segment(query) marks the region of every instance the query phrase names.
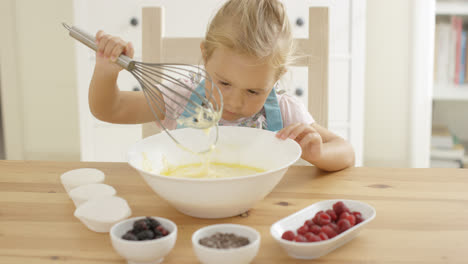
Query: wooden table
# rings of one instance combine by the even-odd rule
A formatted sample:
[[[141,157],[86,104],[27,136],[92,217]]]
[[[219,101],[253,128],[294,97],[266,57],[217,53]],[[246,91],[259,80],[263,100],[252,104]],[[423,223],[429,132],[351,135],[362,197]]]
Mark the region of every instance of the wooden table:
[[[191,236],[194,231],[206,225],[229,222],[253,226],[263,235],[259,253],[252,263],[415,263],[422,264],[445,263],[455,264],[468,263],[468,169],[400,169],[378,168],[353,168],[334,173],[324,173],[313,167],[292,167],[274,191],[252,209],[247,217],[236,217],[218,220],[197,219],[181,214],[152,192],[140,176],[125,163],[100,163],[17,161],[0,161],[0,263],[81,263],[126,263],[113,251],[108,234],[96,233],[89,230],[73,215],[75,208],[62,186],[58,177],[65,171],[81,167],[93,167],[106,172],[106,183],[115,187],[118,194],[127,200],[133,211],[133,216],[154,215],[170,218],[179,226],[179,233],[175,247],[163,263],[197,263],[191,244]],[[368,203],[376,208],[377,216],[354,240],[333,252],[315,261],[302,261],[289,258],[269,234],[270,225],[282,218],[317,201],[325,199],[357,199]]]

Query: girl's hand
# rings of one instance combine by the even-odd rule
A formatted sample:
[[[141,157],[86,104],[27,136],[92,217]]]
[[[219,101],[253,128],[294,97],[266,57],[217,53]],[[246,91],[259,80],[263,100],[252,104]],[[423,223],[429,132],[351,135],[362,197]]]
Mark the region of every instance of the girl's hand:
[[[96,35],[96,43],[98,48],[96,54],[96,68],[104,69],[116,74],[124,68],[115,63],[120,54],[124,54],[129,57],[133,59],[134,51],[131,42],[126,42],[120,38],[112,35],[106,34],[101,30],[99,30]]]
[[[309,161],[314,161],[320,159],[322,152],[323,144],[323,140],[321,136],[317,130],[310,125],[301,123],[296,123],[284,128],[277,133],[276,136],[281,139],[285,139],[290,138],[294,140],[301,146],[302,150],[302,158]]]

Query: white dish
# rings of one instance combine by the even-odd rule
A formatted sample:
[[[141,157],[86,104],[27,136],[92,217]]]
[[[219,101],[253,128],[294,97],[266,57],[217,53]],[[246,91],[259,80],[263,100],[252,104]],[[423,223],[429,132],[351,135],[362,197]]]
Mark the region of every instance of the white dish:
[[[199,179],[163,176],[158,173],[164,168],[163,158],[173,165],[179,165],[203,162],[202,157],[185,151],[176,145],[166,133],[160,133],[141,140],[132,146],[128,154],[128,163],[137,170],[151,188],[160,196],[181,212],[188,215],[201,218],[221,218],[234,216],[244,213],[269,194],[282,178],[290,165],[294,164],[301,157],[301,147],[295,141],[290,139],[285,140],[277,139],[274,132],[253,128],[224,126],[219,128],[219,139],[215,149],[212,154],[212,161],[245,165],[264,169],[266,172],[241,177],[221,178],[207,178]],[[203,143],[196,140],[196,133],[203,133],[203,131],[187,128],[174,130],[171,133],[178,138],[182,138],[201,148],[207,148]],[[151,172],[144,169],[152,168]],[[145,162],[144,155],[148,158]]]
[[[111,229],[110,232],[111,241],[112,245],[118,254],[127,260],[129,264],[152,264],[161,263],[166,255],[172,250],[176,242],[177,236],[177,228],[176,224],[168,219],[160,217],[151,217],[158,221],[165,229],[169,231],[169,235],[157,239],[141,241],[130,241],[121,238],[125,233],[133,228],[133,223],[138,220],[145,218],[144,216],[141,217],[136,217],[130,218],[115,224]]]
[[[204,227],[196,231],[192,236],[192,245],[195,253],[200,262],[206,264],[220,264],[218,263],[229,264],[249,263],[254,259],[258,252],[261,238],[260,233],[254,229],[248,226],[233,224],[217,224]],[[232,233],[236,235],[245,237],[249,239],[250,243],[244,246],[238,248],[220,249],[207,247],[199,243],[200,239],[210,236],[218,232],[225,233]]]
[[[100,197],[113,196],[116,194],[116,190],[112,186],[100,183],[94,183],[92,184],[88,184],[79,186],[70,190],[69,195],[77,208],[79,206],[88,200],[100,198]]]
[[[101,183],[104,181],[105,177],[104,173],[98,169],[90,168],[81,168],[72,170],[66,172],[61,175],[61,181],[68,194],[72,189],[82,185],[94,183]]]
[[[361,230],[366,225],[375,218],[376,212],[373,207],[360,201],[338,199],[336,200],[326,200],[315,203],[301,210],[278,221],[271,226],[270,232],[273,237],[287,253],[291,257],[299,259],[315,259],[327,254],[345,244],[354,238]],[[365,220],[333,238],[324,241],[314,242],[306,242],[302,243],[290,241],[281,238],[282,234],[286,231],[290,230],[296,232],[299,227],[303,225],[305,221],[314,217],[316,213],[322,210],[325,211],[332,208],[333,204],[341,200],[351,211],[359,211]]]
[[[106,197],[102,197],[95,199],[89,200],[82,204],[75,210],[74,215],[76,217],[91,230],[97,232],[108,232],[114,224],[124,219],[128,218],[131,214],[131,210],[126,202],[123,198],[115,196],[108,196]]]

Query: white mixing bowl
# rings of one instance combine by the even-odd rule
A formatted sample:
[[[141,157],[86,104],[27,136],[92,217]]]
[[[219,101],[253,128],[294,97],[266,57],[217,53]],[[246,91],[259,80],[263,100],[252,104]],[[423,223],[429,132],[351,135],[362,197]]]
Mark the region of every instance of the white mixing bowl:
[[[245,212],[253,207],[255,203],[269,194],[282,178],[289,166],[295,163],[301,157],[301,148],[296,142],[290,139],[283,140],[276,138],[275,133],[269,131],[253,128],[224,126],[219,128],[219,139],[215,149],[212,153],[211,161],[218,162],[239,164],[264,169],[265,172],[246,176],[226,178],[209,178],[199,179],[163,176],[158,174],[164,166],[163,158],[172,165],[181,165],[202,162],[202,157],[183,150],[174,143],[166,133],[160,133],[139,141],[130,148],[128,155],[128,163],[140,173],[144,179],[155,192],[182,213],[199,218],[221,218],[234,216]],[[207,147],[199,130],[185,128],[175,130],[171,132],[175,137],[183,139],[186,144],[190,143],[192,149],[202,149]]]

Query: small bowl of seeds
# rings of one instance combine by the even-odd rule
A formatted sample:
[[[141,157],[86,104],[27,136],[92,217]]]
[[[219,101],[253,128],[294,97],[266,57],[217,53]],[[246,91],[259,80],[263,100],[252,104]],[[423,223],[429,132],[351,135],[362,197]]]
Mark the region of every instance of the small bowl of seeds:
[[[218,264],[220,263],[227,264],[250,263],[258,253],[261,237],[259,232],[252,228],[247,226],[235,224],[217,224],[204,227],[196,231],[192,236],[192,243],[195,254],[202,264]]]
[[[119,255],[126,259],[128,263],[139,263],[152,264],[161,263],[166,255],[172,250],[175,244],[177,236],[177,227],[175,223],[168,219],[154,216],[150,217],[141,216],[124,220],[114,225],[110,230],[111,244]]]

